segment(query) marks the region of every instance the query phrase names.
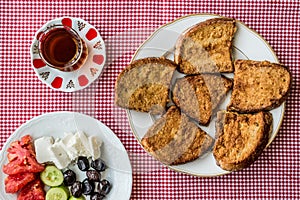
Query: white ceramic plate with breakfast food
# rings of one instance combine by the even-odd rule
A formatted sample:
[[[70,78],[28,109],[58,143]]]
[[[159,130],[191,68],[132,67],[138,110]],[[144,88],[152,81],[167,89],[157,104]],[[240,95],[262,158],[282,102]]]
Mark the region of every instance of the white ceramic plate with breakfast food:
[[[7,155],[7,150],[11,142],[18,140],[23,136],[29,134],[33,140],[45,136],[51,136],[54,138],[59,138],[63,137],[64,133],[74,133],[80,130],[88,136],[96,136],[102,140],[101,151],[101,158],[106,164],[108,168],[100,175],[102,176],[111,182],[112,187],[105,199],[119,199],[126,200],[130,199],[132,184],[132,171],[130,161],[126,151],[122,143],[117,137],[109,128],[99,121],[89,116],[74,112],[52,112],[54,113],[49,113],[33,118],[18,128],[9,138],[3,147],[1,152],[0,163],[2,168],[3,165],[8,163]],[[6,176],[1,170],[1,174],[0,178],[1,186],[0,195],[1,199],[12,200],[17,199],[17,194],[9,194],[5,192],[4,185],[4,180]],[[81,179],[84,173],[82,172],[76,167],[71,167],[79,178],[76,179]]]
[[[34,37],[31,47],[31,60],[32,66],[39,79],[48,86],[55,90],[67,92],[72,92],[83,89],[87,87],[94,81],[99,77],[104,67],[106,59],[106,54],[105,45],[103,40],[100,34],[96,28],[87,22],[82,19],[78,18],[68,17],[61,17],[47,22],[37,31]],[[51,67],[42,59],[41,55],[41,51],[39,47],[39,38],[47,28],[56,26],[64,26],[71,27],[79,36],[86,45],[87,51],[87,56],[78,69],[71,71],[64,71]]]
[[[174,47],[179,36],[188,28],[198,23],[212,18],[216,18],[221,16],[206,14],[197,14],[182,17],[162,26],[151,35],[137,50],[132,60],[135,60],[148,57],[159,57],[164,56],[172,61],[174,58]],[[262,61],[266,60],[274,63],[278,63],[278,59],[269,44],[257,33],[249,28],[241,22],[236,21],[237,31],[235,34],[233,42],[233,60],[241,59]],[[170,169],[192,175],[205,177],[223,175],[229,173],[218,166],[212,152],[210,152],[205,156],[188,163],[179,165],[168,166]],[[139,143],[148,130],[154,123],[157,116],[153,116],[148,113],[137,112],[132,110],[127,110],[127,112],[131,128],[135,136]],[[274,139],[279,130],[284,114],[284,103],[280,106],[270,111],[273,116],[273,131],[269,139],[268,146]],[[212,137],[215,138],[215,125],[216,117],[214,117],[208,126],[199,126]],[[219,108],[225,110],[230,100],[230,94],[229,94]],[[175,72],[173,79],[184,76],[181,73]],[[234,74],[230,73],[224,75],[232,79],[233,75]]]

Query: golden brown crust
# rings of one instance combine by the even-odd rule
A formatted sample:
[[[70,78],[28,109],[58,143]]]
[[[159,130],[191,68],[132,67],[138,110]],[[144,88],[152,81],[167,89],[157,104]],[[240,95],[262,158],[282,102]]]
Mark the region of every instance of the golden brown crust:
[[[115,86],[115,103],[120,107],[124,108],[131,109],[143,112],[151,112],[155,114],[161,113],[164,111],[169,100],[169,93],[170,83],[174,72],[177,67],[175,63],[167,59],[163,58],[156,58],[152,57],[136,60],[129,64],[119,75],[116,81]]]
[[[226,78],[225,76],[214,74],[203,74],[201,75],[192,75],[181,78],[176,80],[173,90],[173,100],[176,105],[187,115],[195,120],[202,125],[208,125],[212,117],[216,112],[219,106],[223,101],[225,99],[226,95],[232,87],[233,84],[231,79]]]
[[[286,99],[290,89],[291,85],[291,75],[288,69],[283,65],[266,61],[237,60],[234,64],[235,66],[234,84],[229,106],[228,107],[228,110],[241,112],[246,113],[262,111],[267,111],[275,108],[281,105]]]
[[[261,112],[253,114],[239,114],[234,112],[220,111],[217,116],[216,127],[216,142],[214,146],[213,153],[216,160],[217,165],[218,165],[225,170],[231,171],[235,171],[240,170],[247,167],[257,160],[263,151],[266,146],[268,142],[269,137],[272,132],[272,121],[273,121],[271,113],[267,112]]]
[[[178,70],[183,73],[188,74],[198,74],[206,72],[233,72],[234,70],[231,58],[231,54],[232,42],[236,29],[235,20],[228,18],[213,18],[197,24],[193,26],[183,33],[179,38],[176,43],[175,50],[174,61],[179,65]]]
[[[174,165],[186,163],[194,160],[198,158],[203,155],[210,150],[213,144],[213,139],[206,133],[202,130],[188,118],[185,114],[181,113],[179,109],[175,106],[171,106],[163,116],[155,122],[155,123],[148,131],[142,139],[141,143],[147,152],[148,152],[161,162],[167,165]]]

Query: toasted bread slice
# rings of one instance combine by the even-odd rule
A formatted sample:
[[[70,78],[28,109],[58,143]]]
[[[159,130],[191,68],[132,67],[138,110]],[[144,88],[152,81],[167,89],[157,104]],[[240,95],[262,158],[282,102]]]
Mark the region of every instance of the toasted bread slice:
[[[213,18],[197,24],[193,26],[183,33],[179,38],[176,43],[174,59],[179,66],[179,71],[186,74],[198,74],[206,72],[233,72],[234,70],[231,58],[231,51],[233,38],[236,31],[236,24],[234,19],[224,18]]]
[[[268,142],[269,137],[272,131],[272,123],[273,119],[271,113],[267,112],[260,112],[253,114],[241,114],[234,112],[223,111],[219,111],[217,115],[216,128],[216,140],[213,151],[213,154],[216,160],[217,165],[218,165],[225,170],[234,171],[242,169],[247,167],[253,163],[261,154],[266,146]]]
[[[161,113],[165,111],[166,106],[169,101],[169,93],[170,83],[174,72],[176,68],[175,63],[167,59],[163,58],[153,58],[146,58],[134,61],[125,68],[119,75],[116,81],[115,88],[115,103],[120,107],[134,110],[144,112],[151,112],[155,114]]]
[[[198,122],[202,125],[208,125],[212,116],[215,114],[219,106],[223,101],[226,96],[227,92],[231,89],[233,84],[231,79],[229,79],[224,76],[216,74],[204,74],[200,75],[193,75],[184,77],[176,80],[175,85],[173,89],[173,100],[176,105],[186,114]]]
[[[194,160],[198,158],[207,152],[211,149],[214,141],[207,133],[202,130],[194,123],[184,114],[175,106],[171,106],[163,116],[155,122],[153,126],[150,128],[141,141],[141,143],[145,149],[147,151],[157,159],[163,163],[167,165],[174,165],[186,163]]]
[[[234,84],[229,106],[228,107],[228,110],[232,111],[236,111],[246,113],[262,111],[266,111],[270,110],[279,106],[283,103],[287,96],[291,86],[291,76],[289,70],[281,64],[273,63],[266,61],[236,60],[234,64],[235,66]]]

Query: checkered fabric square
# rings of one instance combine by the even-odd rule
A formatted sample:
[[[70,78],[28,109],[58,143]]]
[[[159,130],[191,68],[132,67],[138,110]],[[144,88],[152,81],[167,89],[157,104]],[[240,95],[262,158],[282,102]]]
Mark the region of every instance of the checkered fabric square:
[[[81,112],[92,116],[101,121],[111,128],[120,139],[127,150],[130,157],[133,169],[133,183],[131,199],[185,200],[192,199],[300,199],[300,132],[299,128],[300,116],[300,1],[262,0],[223,0],[185,1],[90,1],[60,1],[56,0],[46,1],[20,1],[14,0],[8,1],[0,0],[0,149],[11,134],[22,124],[33,117],[49,112],[58,111],[72,111]],[[260,159],[247,169],[224,176],[209,178],[196,177],[172,171],[161,165],[146,154],[134,138],[129,125],[125,111],[114,106],[114,83],[118,74],[130,61],[135,51],[150,34],[162,25],[182,16],[195,13],[212,13],[238,19],[259,33],[273,48],[281,63],[289,67],[293,77],[293,84],[289,98],[287,98],[285,116],[280,131],[271,145],[264,152]],[[85,89],[74,93],[67,93],[55,91],[40,82],[31,67],[29,50],[35,32],[47,21],[61,16],[69,16],[82,18],[97,28],[101,34],[106,44],[108,61],[100,78]]]

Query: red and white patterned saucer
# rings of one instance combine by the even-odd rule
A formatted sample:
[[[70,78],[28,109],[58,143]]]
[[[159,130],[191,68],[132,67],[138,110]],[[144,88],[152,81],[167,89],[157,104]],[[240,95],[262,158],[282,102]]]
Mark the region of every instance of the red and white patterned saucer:
[[[50,87],[56,90],[67,92],[71,92],[83,89],[85,88],[98,78],[102,71],[106,60],[106,54],[104,41],[99,33],[96,28],[91,25],[82,19],[69,17],[62,17],[50,21],[45,24],[39,29],[35,35],[34,39],[31,46],[31,62],[34,70],[41,81]],[[83,66],[75,71],[70,72],[66,72],[62,71],[52,68],[45,63],[41,58],[39,54],[38,43],[38,37],[40,33],[48,27],[55,25],[65,25],[73,28],[79,35],[83,41],[87,44],[88,52],[88,57]]]

